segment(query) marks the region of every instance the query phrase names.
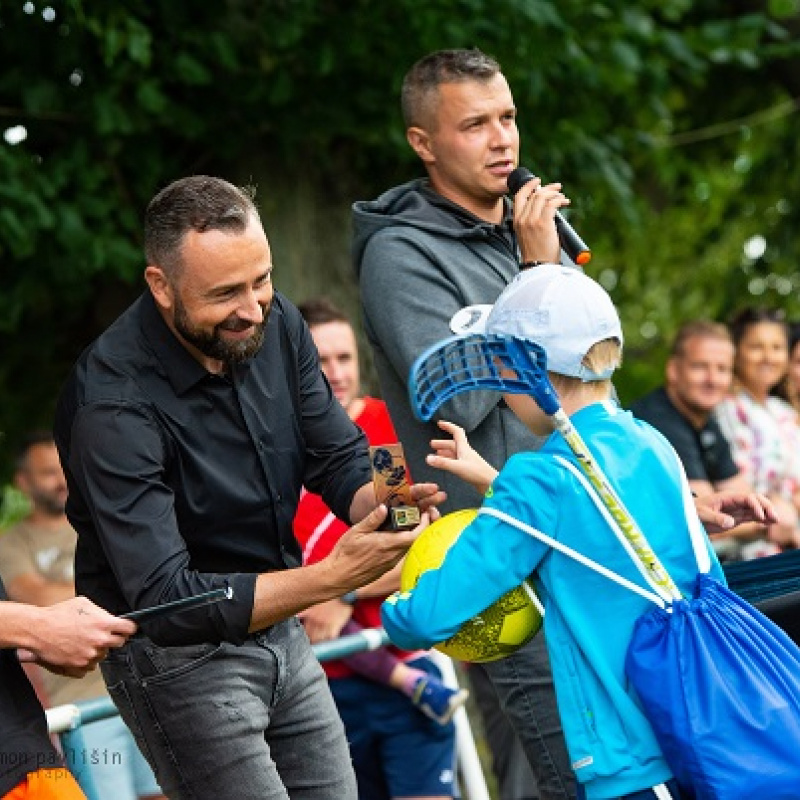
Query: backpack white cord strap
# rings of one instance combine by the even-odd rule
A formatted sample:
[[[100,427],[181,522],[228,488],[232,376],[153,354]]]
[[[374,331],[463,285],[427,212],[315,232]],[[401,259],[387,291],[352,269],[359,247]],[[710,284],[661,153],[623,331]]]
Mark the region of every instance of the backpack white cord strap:
[[[531,585],[531,577],[522,582],[522,587],[529,600],[533,603],[534,606],[543,618],[545,615],[545,610],[538,596]]]
[[[658,595],[640,587],[580,553],[527,524],[496,508],[482,506],[479,510],[479,514],[492,516],[528,534],[624,587],[663,608],[667,606],[668,602]]]
[[[658,800],[673,800],[672,795],[666,785],[662,783],[656,786],[652,787],[652,790]]]

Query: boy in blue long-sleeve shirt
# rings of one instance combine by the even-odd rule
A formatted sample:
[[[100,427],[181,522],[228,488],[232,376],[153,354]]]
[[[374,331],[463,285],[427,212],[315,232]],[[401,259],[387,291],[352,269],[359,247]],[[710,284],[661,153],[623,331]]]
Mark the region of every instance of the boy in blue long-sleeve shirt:
[[[625,676],[624,660],[635,622],[648,608],[650,602],[490,513],[501,511],[581,553],[644,589],[652,590],[621,539],[608,524],[586,488],[575,456],[561,436],[553,434],[540,451],[512,456],[499,474],[472,450],[462,429],[443,420],[439,426],[453,438],[436,440],[428,463],[462,477],[484,494],[483,511],[450,548],[440,569],[424,572],[412,591],[393,596],[383,606],[383,622],[392,640],[404,648],[429,647],[452,636],[462,625],[533,573],[546,610],[544,628],[554,675],[560,714],[581,798],[681,798],[650,726]],[[724,582],[723,574],[699,521],[685,477],[674,450],[657,431],[612,403],[611,375],[620,362],[623,337],[618,315],[606,291],[579,271],[557,265],[539,265],[519,274],[490,309],[467,309],[455,316],[451,326],[478,347],[491,340],[495,349],[486,348],[486,359],[496,358],[498,342],[536,343],[545,349],[549,376],[565,412],[683,595],[691,596],[700,561],[710,562],[710,574]],[[506,362],[502,376],[515,393],[504,393],[505,402],[535,434],[552,433],[552,423],[530,395],[518,393],[520,376]],[[689,529],[702,532],[699,551],[693,549]],[[473,381],[462,389],[484,387]]]

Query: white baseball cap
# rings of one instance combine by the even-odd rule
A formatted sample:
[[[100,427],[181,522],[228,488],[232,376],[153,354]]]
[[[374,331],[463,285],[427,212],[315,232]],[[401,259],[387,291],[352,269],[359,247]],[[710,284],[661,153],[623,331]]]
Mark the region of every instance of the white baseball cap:
[[[475,305],[466,307],[457,312],[450,321],[451,330],[459,336],[472,336],[476,334],[507,336],[534,342],[545,350],[548,371],[566,376],[575,377],[587,382],[607,379],[613,372],[613,367],[596,374],[582,363],[588,351],[598,342],[614,338],[623,344],[623,334],[618,314],[607,292],[595,281],[576,268],[555,264],[542,264],[521,272],[500,295],[494,305]]]

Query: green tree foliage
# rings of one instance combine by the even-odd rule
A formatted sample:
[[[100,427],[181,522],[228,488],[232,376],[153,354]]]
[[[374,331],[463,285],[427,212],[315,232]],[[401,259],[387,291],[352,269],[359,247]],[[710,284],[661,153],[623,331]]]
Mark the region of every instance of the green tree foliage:
[[[398,100],[401,78],[412,62],[433,48],[478,46],[500,59],[514,92],[523,139],[522,162],[549,179],[561,179],[573,201],[572,220],[596,252],[592,267],[620,303],[628,337],[628,362],[620,383],[623,399],[658,380],[664,340],[681,320],[697,315],[724,317],[732,307],[754,299],[797,309],[798,217],[797,100],[800,96],[798,0],[643,0],[635,4],[614,0],[392,0],[220,0],[216,3],[158,0],[107,3],[5,0],[0,5],[0,127],[7,136],[0,143],[0,337],[0,428],[10,445],[23,428],[49,423],[57,388],[77,354],[141,288],[140,221],[145,204],[157,189],[176,177],[203,171],[258,185],[270,213],[288,215],[312,201],[338,232],[336,260],[346,261],[348,204],[420,173],[403,133]],[[320,248],[300,267],[324,285],[331,255]],[[745,258],[742,247],[752,236],[763,236],[767,247],[760,258]],[[276,240],[286,262],[300,242]]]
[[[682,21],[683,36],[704,61],[688,83],[680,81],[669,88],[671,112],[645,135],[646,147],[635,155],[638,223],[626,231],[609,225],[606,252],[615,254],[609,277],[623,311],[629,343],[621,394],[625,400],[651,387],[658,379],[667,345],[679,322],[700,316],[726,320],[739,308],[753,304],[779,306],[800,319],[796,288],[800,287],[800,243],[796,225],[800,204],[797,179],[797,113],[800,108],[800,74],[798,70],[799,5],[795,3],[761,3],[737,2],[716,8],[717,15],[709,14],[710,3],[695,4]],[[744,246],[763,236],[764,252]]]

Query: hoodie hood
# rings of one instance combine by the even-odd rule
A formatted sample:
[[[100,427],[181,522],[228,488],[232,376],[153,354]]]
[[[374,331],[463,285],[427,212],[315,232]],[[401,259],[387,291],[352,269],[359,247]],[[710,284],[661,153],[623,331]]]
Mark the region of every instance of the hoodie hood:
[[[391,227],[405,227],[455,239],[473,239],[486,240],[498,226],[480,219],[465,209],[435,193],[430,187],[428,179],[422,178],[391,188],[372,201],[359,201],[353,204],[353,241],[352,254],[356,275],[360,275],[363,253],[372,236],[383,229]]]

